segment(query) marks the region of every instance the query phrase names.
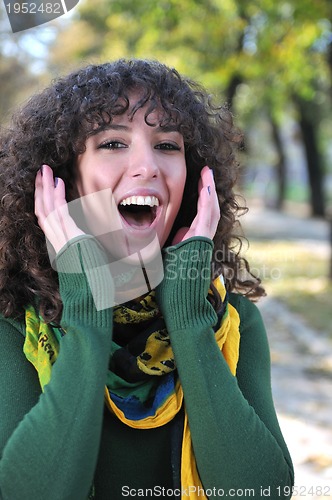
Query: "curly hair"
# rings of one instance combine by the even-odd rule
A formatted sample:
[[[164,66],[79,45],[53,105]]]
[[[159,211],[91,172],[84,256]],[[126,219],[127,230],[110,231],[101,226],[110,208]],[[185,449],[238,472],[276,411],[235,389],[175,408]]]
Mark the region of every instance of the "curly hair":
[[[41,314],[46,321],[59,321],[62,305],[58,287],[57,273],[52,269],[49,259],[44,234],[38,225],[34,212],[34,188],[36,174],[42,164],[47,164],[54,170],[54,175],[63,179],[66,185],[67,202],[73,199],[75,190],[74,179],[75,162],[79,154],[84,153],[86,140],[90,135],[106,128],[114,116],[129,112],[133,114],[140,108],[147,106],[145,118],[147,124],[149,114],[156,109],[162,110],[163,121],[175,123],[184,139],[187,176],[182,204],[167,243],[168,245],[178,228],[189,225],[195,216],[198,197],[197,186],[202,167],[206,165],[213,169],[220,205],[221,217],[214,240],[215,248],[212,264],[212,279],[223,271],[227,291],[240,291],[254,300],[264,293],[259,280],[250,273],[248,261],[240,256],[241,236],[234,234],[238,215],[247,209],[240,206],[233,191],[237,176],[238,164],[236,157],[237,145],[241,143],[242,135],[234,128],[232,116],[226,106],[213,105],[209,95],[199,84],[179,75],[177,71],[155,61],[122,59],[114,62],[87,66],[55,81],[43,91],[35,95],[13,116],[11,126],[0,136],[0,197],[1,201],[0,230],[0,312],[6,317],[18,317],[22,315],[25,306],[38,301]],[[129,96],[138,90],[140,98],[134,109],[130,109]]]

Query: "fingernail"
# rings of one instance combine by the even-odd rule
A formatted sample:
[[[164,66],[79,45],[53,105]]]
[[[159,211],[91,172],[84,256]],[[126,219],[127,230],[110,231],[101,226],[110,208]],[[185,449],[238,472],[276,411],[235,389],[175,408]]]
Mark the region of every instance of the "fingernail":
[[[211,195],[211,190],[210,186],[207,186],[208,194]]]
[[[40,171],[42,177],[43,174],[43,166],[41,166]]]
[[[58,179],[60,178],[56,177],[55,176],[54,185],[56,188],[58,184]]]
[[[210,172],[211,172],[213,179],[214,177],[214,173],[213,169],[210,168]]]

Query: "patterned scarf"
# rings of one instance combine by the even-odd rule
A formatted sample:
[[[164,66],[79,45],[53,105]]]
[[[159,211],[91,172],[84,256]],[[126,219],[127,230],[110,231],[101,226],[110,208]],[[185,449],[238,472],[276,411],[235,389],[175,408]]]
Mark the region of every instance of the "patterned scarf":
[[[170,340],[162,317],[155,300],[154,290],[142,299],[114,307],[113,318],[114,324],[112,350],[108,375],[105,390],[106,405],[113,414],[128,426],[139,429],[155,428],[172,421],[179,412],[183,404],[183,391],[176,373],[176,368]],[[26,310],[26,336],[23,350],[27,359],[36,367],[42,390],[50,380],[52,367],[59,354],[61,338],[65,333],[61,328],[50,327],[39,316],[31,305]],[[239,354],[239,343],[240,339],[239,328],[240,320],[236,309],[226,301],[224,311],[216,328],[215,337],[232,374],[235,375]],[[201,493],[203,489],[197,470],[186,412],[184,412],[184,423],[181,456],[181,487],[184,491],[191,486],[190,491],[195,487],[200,499],[207,499]],[[226,296],[226,291],[221,277],[215,280],[214,284],[224,303]],[[191,496],[194,500],[196,495]]]

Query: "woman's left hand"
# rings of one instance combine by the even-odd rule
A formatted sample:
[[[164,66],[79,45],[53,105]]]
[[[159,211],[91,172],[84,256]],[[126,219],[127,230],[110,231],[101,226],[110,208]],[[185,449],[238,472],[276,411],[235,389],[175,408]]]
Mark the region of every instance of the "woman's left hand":
[[[197,208],[197,214],[190,227],[184,227],[179,229],[174,238],[172,244],[174,245],[194,236],[203,236],[211,239],[212,240],[215,235],[220,218],[220,211],[218,199],[212,170],[207,165],[202,170],[198,186],[199,194]]]

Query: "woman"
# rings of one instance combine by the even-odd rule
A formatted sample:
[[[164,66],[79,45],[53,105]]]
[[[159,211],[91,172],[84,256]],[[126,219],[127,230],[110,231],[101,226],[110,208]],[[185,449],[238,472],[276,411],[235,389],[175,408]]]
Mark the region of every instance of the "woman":
[[[249,265],[234,249],[234,228],[240,208],[233,192],[237,166],[233,147],[240,139],[227,109],[213,106],[205,90],[160,63],[140,60],[121,61],[86,67],[59,80],[29,101],[15,116],[10,130],[1,138],[1,341],[0,489],[2,499],[119,499],[126,496],[212,498],[219,496],[289,498],[293,481],[292,463],[277,422],[271,394],[269,351],[264,327],[256,306],[244,295],[254,300],[264,293],[257,280],[250,274]],[[157,240],[162,254],[164,275],[151,291],[146,270],[158,255],[156,245],[144,263],[143,250]],[[124,273],[118,271],[118,262],[130,262]],[[141,275],[146,278],[142,291]]]

